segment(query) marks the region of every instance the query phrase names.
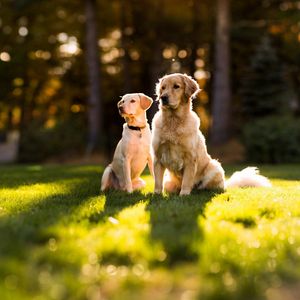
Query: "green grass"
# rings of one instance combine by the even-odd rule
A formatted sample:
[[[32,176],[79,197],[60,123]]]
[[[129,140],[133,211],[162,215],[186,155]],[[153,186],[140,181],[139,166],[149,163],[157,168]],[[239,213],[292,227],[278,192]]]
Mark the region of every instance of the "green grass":
[[[100,194],[99,189],[102,167],[96,166],[0,166],[0,299],[123,299],[127,300],[154,299],[239,299],[243,300],[266,299],[298,299],[292,295],[299,295],[300,267],[300,181],[300,166],[295,165],[263,166],[261,171],[272,179],[274,188],[248,189],[231,189],[223,193],[204,191],[184,197],[174,196],[156,196],[152,194],[153,180],[148,174],[144,176],[148,186],[141,193],[136,192],[131,195],[120,192]],[[243,166],[231,166],[227,168],[228,174],[239,169]]]

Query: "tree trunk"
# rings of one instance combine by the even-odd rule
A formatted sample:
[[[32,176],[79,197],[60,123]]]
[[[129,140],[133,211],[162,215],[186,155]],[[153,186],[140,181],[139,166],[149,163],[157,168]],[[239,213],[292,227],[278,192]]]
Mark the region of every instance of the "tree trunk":
[[[155,101],[150,108],[147,113],[148,118],[148,122],[151,123],[154,116],[158,110],[158,102],[156,102],[155,87],[158,81],[160,76],[165,75],[162,72],[162,53],[163,49],[162,45],[163,37],[161,34],[155,34],[151,43],[152,45],[153,53],[150,59],[150,67],[148,68],[149,74],[149,80],[150,84],[149,95]],[[154,29],[155,33],[159,33],[161,24],[159,22],[159,18],[164,19],[165,15],[165,0],[160,0],[156,2],[155,10]]]
[[[125,94],[130,92],[132,87],[131,77],[130,66],[130,58],[128,49],[129,43],[127,35],[126,37],[126,32],[127,22],[126,13],[128,9],[128,3],[124,0],[120,0],[120,10],[121,8],[120,15],[121,39],[121,48],[123,49],[124,53],[122,60],[123,66],[123,90],[122,92]]]
[[[150,84],[149,95],[154,101],[152,105],[149,109],[147,113],[148,121],[151,125],[154,116],[158,110],[158,102],[156,102],[155,87],[158,81],[160,76],[162,75],[161,72],[162,58],[161,60],[162,54],[162,49],[161,42],[160,38],[157,38],[157,41],[153,43],[153,52],[152,63],[149,68],[149,80]]]
[[[201,14],[200,5],[200,1],[198,0],[193,0],[192,5],[192,20],[191,41],[191,51],[189,67],[190,75],[194,76],[195,71],[196,73],[196,68],[195,64],[197,57],[197,50],[199,46],[199,38],[201,30],[201,25],[200,18],[201,20],[200,12]]]
[[[96,0],[85,0],[86,26],[86,58],[88,70],[89,86],[88,109],[88,141],[86,151],[86,156],[88,157],[96,147],[99,141],[102,130],[101,126],[102,114],[101,100],[100,89],[100,67],[98,49],[98,42],[97,29],[96,14],[97,10],[96,5]]]
[[[230,10],[230,0],[217,0],[217,12],[215,46],[214,72],[213,77],[213,94],[212,117],[211,143],[215,145],[221,144],[229,140],[230,131],[230,123],[229,125],[230,117],[231,94],[230,79],[230,18],[229,14]]]

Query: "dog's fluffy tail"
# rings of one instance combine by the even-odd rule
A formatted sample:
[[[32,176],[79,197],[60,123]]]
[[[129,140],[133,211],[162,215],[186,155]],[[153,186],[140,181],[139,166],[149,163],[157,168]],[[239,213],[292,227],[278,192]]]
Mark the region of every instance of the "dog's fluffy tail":
[[[104,171],[101,181],[101,191],[104,191],[110,189],[118,189],[120,188],[118,179],[113,170],[112,169],[111,165],[112,164],[108,165]]]
[[[268,178],[259,174],[259,170],[255,167],[248,167],[240,171],[236,172],[227,180],[225,184],[226,188],[231,187],[271,187],[272,185]]]

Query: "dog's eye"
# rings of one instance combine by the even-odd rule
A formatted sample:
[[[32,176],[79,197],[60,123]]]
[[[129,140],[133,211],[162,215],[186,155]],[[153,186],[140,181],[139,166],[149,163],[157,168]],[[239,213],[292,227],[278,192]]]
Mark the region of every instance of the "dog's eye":
[[[166,87],[164,86],[163,85],[161,89],[164,90],[165,90]]]
[[[129,102],[133,103],[137,102],[133,99]]]
[[[177,89],[181,87],[177,84],[174,84],[173,88],[174,86],[174,89]]]

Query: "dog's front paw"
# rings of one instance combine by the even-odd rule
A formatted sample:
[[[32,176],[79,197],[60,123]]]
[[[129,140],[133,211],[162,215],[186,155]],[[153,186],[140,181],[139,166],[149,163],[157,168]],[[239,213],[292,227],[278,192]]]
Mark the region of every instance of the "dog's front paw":
[[[188,190],[181,190],[179,195],[181,196],[190,195],[190,191]]]
[[[132,193],[133,192],[133,188],[131,187],[129,187],[125,189],[127,193]]]
[[[161,194],[162,193],[162,189],[155,189],[154,192],[156,194]]]

